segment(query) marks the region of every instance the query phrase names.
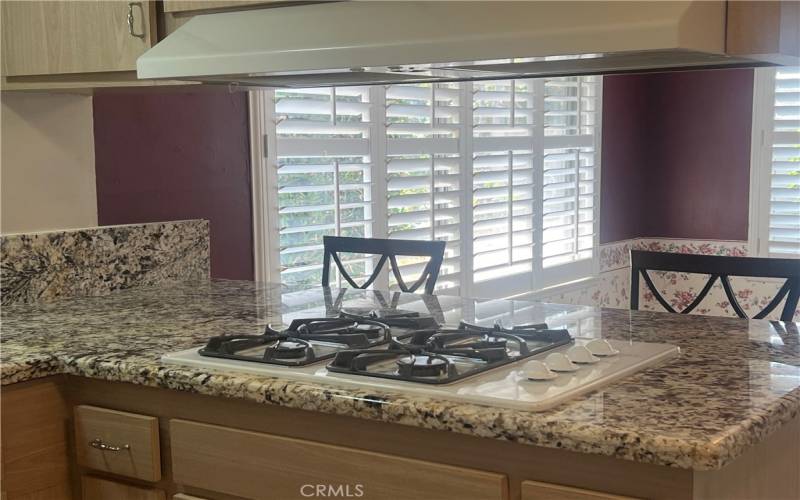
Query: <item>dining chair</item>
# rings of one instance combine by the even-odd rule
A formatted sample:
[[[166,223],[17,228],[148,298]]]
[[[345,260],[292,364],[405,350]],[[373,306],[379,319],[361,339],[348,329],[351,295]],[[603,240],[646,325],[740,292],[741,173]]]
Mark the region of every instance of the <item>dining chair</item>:
[[[324,250],[323,263],[322,286],[329,287],[330,275],[330,263],[332,259],[341,275],[353,288],[366,289],[374,282],[388,260],[393,274],[401,291],[406,292],[414,292],[424,283],[424,292],[432,295],[443,260],[445,247],[445,241],[424,241],[349,237],[323,236]],[[381,255],[372,273],[362,285],[357,284],[345,269],[339,256],[340,252],[364,254]],[[396,256],[419,256],[430,257],[419,278],[409,285],[402,278]]]
[[[639,277],[641,277],[658,302],[669,312],[687,314],[693,310],[701,303],[718,279],[721,283],[733,311],[741,318],[749,318],[738,301],[730,283],[730,276],[765,278],[784,278],[784,282],[773,298],[753,319],[762,319],[772,312],[785,296],[786,300],[780,317],[780,321],[792,321],[800,298],[800,259],[763,258],[715,256],[631,250],[631,281],[630,308],[637,311],[639,307]],[[666,271],[705,274],[710,275],[707,282],[692,302],[680,311],[676,311],[659,292],[647,271]]]

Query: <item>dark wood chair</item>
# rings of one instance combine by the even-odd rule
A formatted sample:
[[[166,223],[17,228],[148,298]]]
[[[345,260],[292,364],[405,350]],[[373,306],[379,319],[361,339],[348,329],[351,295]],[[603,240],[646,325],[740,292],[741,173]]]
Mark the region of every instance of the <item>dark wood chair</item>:
[[[774,297],[753,319],[762,319],[774,310],[785,296],[786,300],[780,317],[781,321],[792,321],[800,296],[800,259],[790,259],[741,257],[712,256],[631,250],[631,282],[630,303],[631,309],[638,310],[639,302],[639,280],[640,274],[658,302],[669,312],[687,314],[696,308],[706,296],[716,281],[720,281],[733,310],[741,318],[748,318],[738,301],[730,283],[730,276],[766,278],[782,278],[786,280]],[[648,272],[650,270],[706,274],[710,276],[702,289],[691,303],[681,311],[676,311],[665,299],[656,288]]]
[[[404,292],[414,292],[424,283],[425,294],[432,294],[443,261],[445,246],[445,241],[430,241],[398,240],[367,238],[323,236],[324,248],[322,286],[329,287],[330,275],[330,264],[331,258],[344,279],[354,288],[366,289],[373,283],[380,273],[387,260],[400,289]],[[340,252],[379,255],[381,256],[373,272],[362,285],[358,285],[352,278],[345,269],[338,254]],[[400,273],[397,256],[424,256],[430,257],[420,277],[410,285],[406,284]]]

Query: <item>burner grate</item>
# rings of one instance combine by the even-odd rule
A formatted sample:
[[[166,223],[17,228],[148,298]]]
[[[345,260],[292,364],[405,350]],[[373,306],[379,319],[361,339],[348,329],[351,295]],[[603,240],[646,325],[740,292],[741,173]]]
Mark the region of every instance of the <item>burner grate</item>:
[[[407,344],[393,340],[386,351],[348,350],[338,352],[327,367],[328,371],[433,384],[450,383],[573,342],[567,330],[550,330],[545,324],[527,325],[507,329],[497,325],[493,327],[480,327],[462,322],[457,328],[441,328],[414,332]]]
[[[436,319],[431,315],[408,310],[388,308],[373,309],[369,308],[342,308],[339,312],[340,317],[360,321],[368,320],[377,321],[393,327],[419,330],[420,329],[434,329],[440,326]]]
[[[291,366],[301,366],[332,358],[337,352],[348,349],[366,349],[389,343],[392,339],[390,327],[380,322],[368,320],[360,321],[338,318],[310,318],[295,320],[284,330],[277,330],[267,326],[263,335],[242,335],[212,337],[198,353],[204,356]]]

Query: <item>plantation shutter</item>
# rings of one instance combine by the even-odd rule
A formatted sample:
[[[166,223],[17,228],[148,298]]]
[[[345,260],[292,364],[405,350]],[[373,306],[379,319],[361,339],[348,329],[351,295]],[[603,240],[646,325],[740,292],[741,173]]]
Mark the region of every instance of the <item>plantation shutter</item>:
[[[276,141],[278,230],[281,283],[291,287],[314,286],[321,283],[324,235],[372,237],[371,165],[370,150],[370,95],[368,87],[345,87],[332,89],[295,89],[274,91],[274,114]],[[362,277],[369,272],[372,259],[349,254],[342,259],[351,277]]]
[[[783,256],[800,256],[800,68],[780,68],[775,71],[774,88],[774,108],[772,132],[772,147],[769,189],[768,251],[770,255]]]
[[[593,258],[596,251],[596,204],[599,194],[596,190],[595,152],[599,138],[597,131],[597,116],[599,89],[599,76],[548,78],[543,80],[542,101],[544,120],[542,209],[542,287],[591,275],[593,270]]]
[[[472,84],[472,183],[473,277],[478,295],[487,293],[490,288],[501,286],[507,293],[517,293],[533,289],[532,276],[534,251],[535,190],[537,183],[534,173],[535,125],[535,80],[503,80],[499,81],[476,82]]]
[[[446,254],[436,287],[475,296],[498,297],[528,292],[594,274],[596,239],[600,88],[600,77],[557,78],[314,89],[280,89],[260,91],[264,116],[257,117],[266,133],[264,149],[269,167],[264,187],[269,193],[263,216],[269,231],[269,267],[274,277],[290,288],[312,287],[321,283],[324,235],[446,241]],[[378,260],[370,256],[344,254],[343,261],[357,282],[369,274]],[[407,282],[416,280],[428,259],[411,257],[398,259]],[[382,274],[374,284],[376,288],[396,287],[392,274]],[[334,271],[332,285],[343,285]]]
[[[387,234],[390,239],[435,240],[446,241],[445,257],[437,284],[437,289],[459,287],[461,239],[461,189],[459,148],[461,104],[458,84],[411,84],[386,86],[385,92],[386,148],[385,152],[387,220]],[[410,282],[418,278],[429,258],[404,257],[398,261],[405,281]]]

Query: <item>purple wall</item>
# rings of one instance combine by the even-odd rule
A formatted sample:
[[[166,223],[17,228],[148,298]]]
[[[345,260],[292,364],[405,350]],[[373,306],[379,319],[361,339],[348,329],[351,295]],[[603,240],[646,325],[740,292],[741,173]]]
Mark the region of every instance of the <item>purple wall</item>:
[[[604,76],[603,85],[603,113],[602,136],[600,242],[604,243],[639,237],[643,230],[641,216],[639,209],[645,201],[646,170],[642,161],[646,151],[646,146],[650,142],[647,128],[641,125],[647,121],[648,99],[646,80],[650,77],[646,75]]]
[[[94,97],[94,122],[96,174],[99,224],[104,225],[201,218],[210,220],[211,244],[211,268],[213,277],[237,279],[253,279],[252,232],[247,99],[245,93],[229,93],[225,91],[170,91],[165,92],[141,91],[96,93]]]
[[[610,76],[604,78],[601,214],[601,243],[639,236],[652,237],[738,240],[747,240],[750,149],[753,71],[746,69]]]

